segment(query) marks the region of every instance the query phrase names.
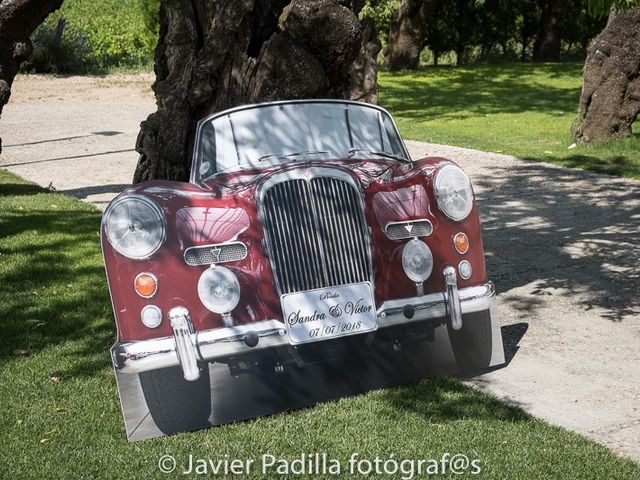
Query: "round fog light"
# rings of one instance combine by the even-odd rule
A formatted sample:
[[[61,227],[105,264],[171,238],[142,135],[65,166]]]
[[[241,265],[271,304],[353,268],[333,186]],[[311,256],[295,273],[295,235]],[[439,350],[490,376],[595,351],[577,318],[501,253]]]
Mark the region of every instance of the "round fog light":
[[[151,328],[157,328],[160,324],[162,320],[162,313],[159,307],[152,305],[146,305],[141,311],[141,318],[142,322],[146,327]]]
[[[216,266],[211,267],[204,271],[199,280],[198,285],[198,295],[204,306],[209,310],[215,313],[222,314],[231,312],[238,304],[240,297],[240,286],[236,275],[229,269],[225,267]]]
[[[432,253],[427,244],[415,238],[408,242],[403,249],[402,256],[402,262],[405,273],[411,280],[418,283],[423,282],[428,279],[431,274],[433,266],[433,258]]]
[[[471,264],[466,260],[464,260],[459,263],[458,270],[461,277],[466,280],[470,278],[472,274],[472,269]]]

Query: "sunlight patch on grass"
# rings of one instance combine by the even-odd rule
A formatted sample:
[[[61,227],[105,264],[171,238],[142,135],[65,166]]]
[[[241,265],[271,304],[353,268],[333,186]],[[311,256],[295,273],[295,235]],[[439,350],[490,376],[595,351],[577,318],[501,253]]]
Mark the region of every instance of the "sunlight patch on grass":
[[[571,126],[576,120],[582,77],[582,63],[532,65],[528,64],[480,65],[465,67],[431,67],[413,72],[379,72],[380,103],[390,110],[405,138],[443,144],[447,144],[513,155],[522,159],[547,161],[571,167],[636,178],[640,178],[640,134],[627,139],[592,145],[580,145],[572,149]]]

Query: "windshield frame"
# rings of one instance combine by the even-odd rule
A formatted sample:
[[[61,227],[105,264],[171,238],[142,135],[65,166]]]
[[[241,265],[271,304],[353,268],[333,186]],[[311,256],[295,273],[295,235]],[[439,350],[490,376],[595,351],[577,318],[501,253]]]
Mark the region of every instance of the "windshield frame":
[[[353,105],[377,110],[389,119],[392,129],[398,140],[402,155],[411,166],[413,163],[403,139],[399,132],[395,121],[391,114],[385,109],[377,105],[361,102],[349,100],[327,99],[301,99],[299,100],[291,100],[267,102],[256,104],[251,104],[239,106],[212,114],[200,120],[197,125],[192,157],[191,169],[189,182],[193,184],[198,184],[214,178],[219,175],[229,171],[230,170],[217,171],[208,177],[202,178],[198,175],[199,158],[201,141],[203,126],[208,123],[213,121],[218,118],[242,111],[282,105],[297,104],[342,104]],[[239,164],[237,169],[233,169],[234,173],[243,169],[242,164]],[[375,160],[375,155],[367,156],[368,159]],[[251,169],[251,165],[244,168]]]

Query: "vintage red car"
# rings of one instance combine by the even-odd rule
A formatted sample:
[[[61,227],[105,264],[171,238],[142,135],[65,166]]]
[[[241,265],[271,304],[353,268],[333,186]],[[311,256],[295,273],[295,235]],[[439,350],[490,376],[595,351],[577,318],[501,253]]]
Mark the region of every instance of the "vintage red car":
[[[192,399],[210,395],[209,375],[202,373],[208,362],[227,363],[233,375],[249,369],[284,370],[289,363],[305,362],[306,355],[327,356],[391,346],[432,336],[435,328],[446,325],[455,357],[462,371],[487,367],[491,360],[491,318],[495,292],[486,274],[480,223],[472,186],[459,165],[440,157],[412,161],[389,113],[378,106],[349,101],[305,100],[244,106],[211,115],[198,123],[190,182],[154,181],[133,186],[114,199],[104,213],[101,230],[103,251],[118,334],[111,356],[119,373],[138,375],[153,418],[164,432],[176,431],[172,418],[182,416],[180,425],[196,426],[210,415],[210,404]]]

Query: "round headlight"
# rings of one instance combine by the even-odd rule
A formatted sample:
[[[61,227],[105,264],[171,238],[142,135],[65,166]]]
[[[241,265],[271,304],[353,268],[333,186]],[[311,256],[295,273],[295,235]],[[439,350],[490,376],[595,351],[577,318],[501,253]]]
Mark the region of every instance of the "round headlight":
[[[437,172],[434,184],[435,193],[440,210],[447,216],[455,221],[460,221],[467,217],[471,211],[473,206],[473,192],[470,181],[464,172],[458,167],[454,165],[446,165]]]
[[[215,313],[222,314],[231,312],[238,304],[240,297],[240,286],[237,277],[232,271],[224,267],[217,266],[211,267],[204,271],[199,280],[198,285],[198,295],[204,306],[209,310]]]
[[[415,238],[407,243],[403,249],[402,256],[402,262],[405,273],[413,282],[423,282],[429,278],[433,268],[433,259],[432,252],[426,244]]]
[[[157,205],[148,198],[137,195],[127,195],[117,200],[109,206],[104,215],[103,220],[107,237],[110,243],[117,252],[129,258],[139,260],[148,258],[160,248],[165,238],[165,222],[163,213]]]

